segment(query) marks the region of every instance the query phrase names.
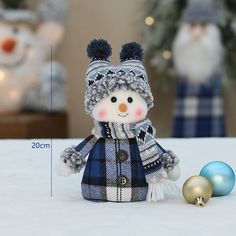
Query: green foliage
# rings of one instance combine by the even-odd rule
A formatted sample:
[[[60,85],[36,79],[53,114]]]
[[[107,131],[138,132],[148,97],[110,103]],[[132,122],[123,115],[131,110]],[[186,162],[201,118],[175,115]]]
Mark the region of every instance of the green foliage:
[[[144,10],[143,23],[148,15],[154,18],[154,23],[150,26],[143,24],[143,33],[146,61],[151,64],[161,78],[165,79],[173,76],[174,72],[172,58],[167,59],[163,57],[163,52],[167,51],[171,52],[172,46],[176,33],[181,22],[181,18],[183,11],[187,4],[188,0],[146,0],[144,4]],[[236,79],[236,42],[235,44],[236,36],[236,0],[213,0],[218,13],[219,19],[219,27],[221,31],[223,44],[225,48],[225,65],[227,77]]]
[[[15,9],[19,8],[22,4],[23,2],[24,4],[25,0],[2,0],[2,2],[5,8]]]

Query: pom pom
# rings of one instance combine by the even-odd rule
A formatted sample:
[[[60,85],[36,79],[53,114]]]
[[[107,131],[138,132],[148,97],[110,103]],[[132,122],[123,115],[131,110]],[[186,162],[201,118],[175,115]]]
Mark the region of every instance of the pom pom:
[[[87,48],[87,54],[90,59],[103,59],[107,60],[112,53],[112,49],[108,42],[106,40],[100,39],[93,39],[89,44]]]
[[[139,44],[135,42],[131,42],[131,43],[124,44],[120,53],[120,58],[121,62],[123,62],[127,60],[132,60],[130,59],[142,61],[143,59],[143,51],[140,45],[141,44]]]

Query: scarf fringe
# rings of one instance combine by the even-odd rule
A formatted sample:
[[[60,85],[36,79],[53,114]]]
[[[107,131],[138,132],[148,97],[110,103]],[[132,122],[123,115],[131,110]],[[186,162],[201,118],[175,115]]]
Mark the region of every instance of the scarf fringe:
[[[165,199],[166,196],[170,196],[175,197],[180,195],[180,188],[173,182],[168,180],[168,179],[159,180],[158,181],[156,177],[153,177],[153,179],[148,185],[147,201],[152,202],[152,201],[155,202]]]

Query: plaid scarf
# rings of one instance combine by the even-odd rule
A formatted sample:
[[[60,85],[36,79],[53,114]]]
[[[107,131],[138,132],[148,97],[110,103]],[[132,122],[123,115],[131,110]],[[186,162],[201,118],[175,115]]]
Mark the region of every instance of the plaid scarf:
[[[166,151],[156,142],[155,138],[156,130],[152,125],[150,119],[146,119],[136,123],[124,123],[106,122],[102,122],[94,121],[95,125],[94,129],[92,130],[92,134],[96,137],[110,138],[117,139],[123,139],[136,138],[140,154],[144,169],[147,182],[150,182],[153,177],[156,176],[156,173],[163,169],[162,158],[161,158]]]

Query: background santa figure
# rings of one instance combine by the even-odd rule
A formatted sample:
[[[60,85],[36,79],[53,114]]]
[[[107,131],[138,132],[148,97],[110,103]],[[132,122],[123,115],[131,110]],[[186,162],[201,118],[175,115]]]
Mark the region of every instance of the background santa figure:
[[[225,128],[223,104],[222,97],[221,75],[222,67],[223,47],[221,41],[221,37],[219,29],[217,25],[217,16],[212,3],[205,0],[191,0],[188,4],[183,14],[182,23],[175,39],[173,47],[174,61],[175,66],[178,73],[178,80],[176,100],[174,114],[173,137],[214,137],[225,136]]]

